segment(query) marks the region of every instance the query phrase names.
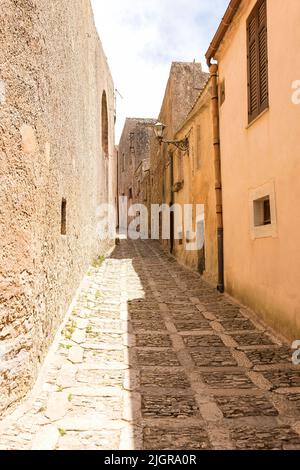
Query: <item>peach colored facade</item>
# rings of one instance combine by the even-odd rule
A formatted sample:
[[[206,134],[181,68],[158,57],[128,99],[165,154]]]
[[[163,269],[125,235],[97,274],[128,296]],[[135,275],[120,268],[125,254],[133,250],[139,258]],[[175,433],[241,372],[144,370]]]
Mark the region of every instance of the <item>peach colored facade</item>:
[[[225,101],[220,107],[220,131],[223,193],[225,284],[228,292],[253,309],[275,328],[293,339],[300,339],[300,212],[298,208],[300,197],[299,177],[300,173],[300,105],[293,104],[293,82],[300,79],[300,54],[294,53],[296,45],[300,44],[300,0],[267,0],[269,107],[254,121],[248,126],[247,55],[247,37],[246,22],[257,0],[248,0],[242,2],[215,56],[219,65],[219,82],[225,81]],[[260,227],[255,223],[254,202],[267,195],[270,199],[271,222],[268,226]]]

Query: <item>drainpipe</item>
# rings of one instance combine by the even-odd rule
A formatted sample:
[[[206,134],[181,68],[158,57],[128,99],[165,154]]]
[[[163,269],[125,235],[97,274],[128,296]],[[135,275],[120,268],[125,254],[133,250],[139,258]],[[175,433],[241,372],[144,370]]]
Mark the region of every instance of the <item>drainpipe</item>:
[[[120,195],[119,178],[119,150],[116,151],[117,161],[117,229],[119,229],[120,216],[119,199]]]
[[[171,199],[170,204],[171,208],[173,207],[174,203],[174,161],[173,152],[169,152],[170,162],[170,197]],[[170,213],[170,238],[171,236],[170,243],[170,252],[172,255],[174,248],[174,213],[172,210]]]
[[[218,257],[218,285],[217,290],[223,294],[225,289],[224,284],[224,250],[223,227],[223,213],[222,190],[221,167],[220,139],[219,116],[218,80],[218,64],[209,64],[209,68],[211,77],[211,90],[212,104],[213,126],[214,163],[215,171],[215,181],[216,203],[217,229]]]

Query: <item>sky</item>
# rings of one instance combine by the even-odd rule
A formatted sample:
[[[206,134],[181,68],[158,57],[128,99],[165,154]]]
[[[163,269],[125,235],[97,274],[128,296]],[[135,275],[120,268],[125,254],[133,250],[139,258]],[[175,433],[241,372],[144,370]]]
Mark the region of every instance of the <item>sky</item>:
[[[117,100],[116,142],[118,143],[126,117],[155,118],[159,115],[172,61],[202,62],[203,70],[207,70],[205,60],[205,54],[230,0],[92,0],[96,26],[112,73],[116,90]]]

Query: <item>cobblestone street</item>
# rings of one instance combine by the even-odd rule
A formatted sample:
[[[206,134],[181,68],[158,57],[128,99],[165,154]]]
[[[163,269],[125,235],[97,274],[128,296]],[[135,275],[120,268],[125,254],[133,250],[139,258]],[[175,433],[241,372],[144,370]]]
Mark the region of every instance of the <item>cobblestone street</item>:
[[[200,279],[198,275],[182,267],[171,257],[163,253],[157,241],[133,242],[123,240],[101,266],[95,263],[88,273],[71,311],[53,345],[47,358],[38,382],[28,399],[0,423],[0,449],[9,449],[256,449],[300,449],[300,369],[291,363],[292,350],[283,344],[244,310]]]

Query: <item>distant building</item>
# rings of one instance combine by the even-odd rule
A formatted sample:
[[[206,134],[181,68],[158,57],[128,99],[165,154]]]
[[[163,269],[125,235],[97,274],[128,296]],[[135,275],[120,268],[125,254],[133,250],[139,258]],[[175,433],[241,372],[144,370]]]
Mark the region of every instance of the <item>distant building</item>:
[[[147,160],[143,160],[136,169],[134,176],[134,186],[135,190],[134,201],[135,204],[140,204],[147,208],[148,214],[148,235],[150,238],[151,230],[151,198],[150,175],[150,159],[148,158]]]
[[[119,196],[126,196],[128,199],[128,208],[137,203],[144,203],[144,196],[147,191],[149,176],[150,155],[157,147],[157,143],[153,129],[157,119],[133,118],[127,118],[123,130],[118,149],[118,190]],[[129,216],[128,222],[134,218]],[[150,194],[147,195],[150,199]]]
[[[171,140],[175,138],[175,134],[182,126],[186,118],[207,82],[209,75],[203,71],[200,63],[173,62],[171,66],[170,74],[166,88],[165,93],[158,120],[166,126],[165,138]],[[160,145],[162,146],[152,149],[150,166],[151,170],[150,178],[151,186],[151,200],[152,204],[166,204],[172,206],[175,200],[173,182],[174,176],[171,157],[176,147],[165,144]],[[172,253],[174,250],[174,231],[177,227],[172,227],[170,240],[162,240],[163,246]],[[160,235],[162,230],[162,218],[160,215]],[[169,223],[173,226],[173,220]]]
[[[192,225],[189,229],[184,224],[180,227],[174,227],[174,231],[180,232],[183,238],[173,241],[173,254],[184,264],[201,273],[208,280],[216,285],[218,272],[217,259],[217,237],[215,176],[212,127],[212,115],[210,81],[209,80],[180,128],[174,135],[175,140],[180,140],[188,136],[189,142],[189,150],[185,152],[175,147],[169,151],[173,169],[173,203],[181,205],[183,214],[185,204],[193,204]],[[198,249],[189,250],[188,247],[195,243],[195,234],[200,241],[204,237],[204,245]],[[196,214],[196,205],[203,205],[203,212]]]

